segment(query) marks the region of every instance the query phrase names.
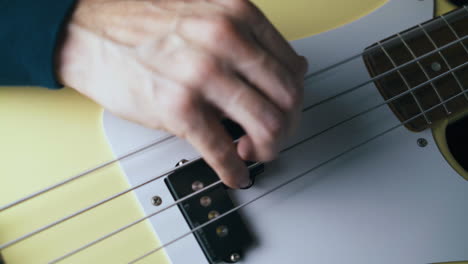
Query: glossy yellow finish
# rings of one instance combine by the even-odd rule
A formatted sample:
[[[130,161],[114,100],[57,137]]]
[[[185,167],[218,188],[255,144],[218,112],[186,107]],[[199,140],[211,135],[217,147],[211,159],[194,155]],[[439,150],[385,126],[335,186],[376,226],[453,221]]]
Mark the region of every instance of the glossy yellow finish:
[[[55,91],[29,87],[19,88],[1,87],[0,92],[1,147],[0,156],[2,163],[0,167],[1,183],[0,204],[5,204],[55,183],[112,158],[112,154],[103,133],[101,123],[102,108],[70,89]],[[0,214],[0,243],[4,243],[53,221],[92,204],[127,188],[128,184],[118,165],[108,168],[46,195]],[[7,249],[2,252],[7,263],[44,263],[138,218],[142,217],[143,213],[134,196],[129,194],[95,210]],[[359,2],[342,0],[332,2],[323,0],[318,1],[302,0],[288,1],[287,5],[282,0],[256,0],[258,4],[289,39],[303,37],[340,26],[366,14],[382,4],[385,0],[364,0]],[[150,229],[149,223],[145,222],[69,259],[68,263],[120,263],[128,261],[157,246],[159,242]],[[146,259],[146,263],[166,263],[163,252]],[[335,10],[332,12],[323,12],[323,10]]]
[[[432,129],[433,135],[439,149],[442,154],[447,161],[457,173],[467,180],[468,180],[468,173],[456,160],[451,153],[448,147],[446,137],[446,129],[448,125],[459,120],[468,116],[468,110],[463,112],[448,119],[443,120],[435,125]]]
[[[357,1],[343,0],[325,1],[327,0],[296,0],[292,1],[278,0],[253,0],[266,14],[269,18],[289,40],[293,40],[306,37],[336,28],[340,26],[351,22],[373,11],[387,2],[386,0],[361,0]]]
[[[436,2],[435,0],[436,6],[436,12],[435,12],[437,16],[440,15],[444,14],[454,9],[457,6],[455,6],[448,1],[444,0],[437,0]]]
[[[1,182],[0,205],[5,204],[111,159],[113,156],[104,136],[101,124],[101,108],[70,89],[51,91],[39,88],[13,88],[1,87],[0,92],[1,147],[0,156],[2,163],[0,167]],[[128,183],[118,166],[112,166],[100,172],[92,174],[83,179],[66,186],[16,208],[0,214],[0,243],[4,243],[17,237],[101,200],[111,195],[128,188]],[[143,216],[142,211],[133,195],[129,194],[95,210],[5,250],[1,252],[8,263],[43,263]],[[363,16],[382,4],[386,0],[365,0],[352,3],[348,0],[328,1],[293,0],[286,3],[281,0],[256,0],[258,5],[290,39],[308,36],[314,33],[331,29]],[[159,242],[150,229],[149,223],[146,222],[69,259],[69,263],[121,263],[132,259],[157,246]],[[164,253],[147,258],[146,263],[166,263]]]
[[[5,204],[108,160],[112,158],[112,154],[104,138],[101,123],[101,109],[95,104],[70,89],[51,91],[39,88],[28,88],[0,88],[1,147],[0,156],[1,164],[0,169],[1,181],[0,204]],[[83,179],[0,214],[0,242],[4,243],[32,230],[99,201],[129,187],[118,166],[113,166],[98,173],[94,173]],[[132,194],[109,204],[78,217],[73,220],[1,252],[8,263],[44,263],[113,230],[144,215]],[[119,263],[131,259],[156,246],[158,242],[146,222],[70,259],[69,263]],[[161,254],[148,259],[146,263],[163,263],[165,256]]]
[[[450,152],[447,144],[446,137],[446,128],[450,123],[455,122],[467,116],[468,116],[468,110],[462,113],[452,117],[449,119],[443,120],[437,124],[432,128],[433,135],[441,153],[454,170],[467,180],[468,180],[468,172],[460,166],[453,156]],[[436,1],[437,10],[436,15],[440,15],[448,12],[454,9],[456,7],[447,1]],[[456,264],[460,264],[457,261]],[[463,263],[468,264],[468,262]]]
[[[2,87],[0,91],[0,161],[0,206],[95,166],[113,157],[103,132],[101,119],[102,109],[92,102],[70,89],[51,91],[45,89],[29,87],[16,88]],[[119,166],[115,165],[93,174],[34,200],[0,214],[0,243],[4,243],[127,188],[128,184]],[[44,263],[130,222],[144,215],[133,194],[129,194],[95,210],[7,249],[2,252],[7,264]],[[334,1],[320,0],[255,0],[259,5],[290,40],[304,37],[338,27],[365,15],[383,4],[386,0],[363,0],[359,1],[339,0]],[[125,263],[160,244],[147,222],[145,222],[69,259],[62,263]],[[162,251],[140,263],[167,263],[166,257]]]

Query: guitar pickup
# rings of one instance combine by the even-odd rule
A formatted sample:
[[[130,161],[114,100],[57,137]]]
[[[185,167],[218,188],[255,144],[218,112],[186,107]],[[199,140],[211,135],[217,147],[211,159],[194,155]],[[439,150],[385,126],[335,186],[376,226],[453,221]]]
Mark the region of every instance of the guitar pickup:
[[[253,237],[242,219],[241,215],[236,211],[194,232],[195,237],[210,264],[223,262],[232,263],[238,262],[246,249],[252,245],[253,241]],[[235,207],[227,191],[228,188],[224,184],[219,184],[200,193],[178,204],[178,206],[190,228],[193,229],[211,220],[216,218]],[[179,200],[216,182],[219,181],[219,176],[202,160],[189,164],[167,177],[165,182],[175,200]],[[248,163],[250,174],[253,183],[256,176],[264,171],[264,164],[254,163]]]

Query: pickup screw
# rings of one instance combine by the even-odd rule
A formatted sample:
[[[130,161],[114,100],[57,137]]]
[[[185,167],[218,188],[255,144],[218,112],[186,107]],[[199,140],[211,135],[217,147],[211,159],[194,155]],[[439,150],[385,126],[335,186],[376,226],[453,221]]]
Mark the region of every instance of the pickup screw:
[[[211,210],[208,214],[208,219],[211,220],[215,218],[219,217],[220,213],[218,211],[214,210],[212,212]]]
[[[228,235],[229,231],[229,230],[226,226],[222,225],[223,226],[219,226],[216,228],[216,232],[219,237],[226,237]]]
[[[193,191],[197,191],[202,189],[204,188],[204,184],[202,182],[198,181],[194,181],[192,184],[192,189]]]
[[[230,256],[230,261],[233,263],[237,263],[240,259],[241,258],[239,253],[232,253]]]
[[[207,196],[204,196],[200,198],[200,204],[204,207],[208,207],[210,206],[212,202],[211,198]]]
[[[155,206],[160,206],[162,203],[162,198],[158,196],[153,196],[151,200],[152,200],[152,204]]]
[[[428,141],[424,138],[419,138],[417,141],[418,146],[423,148],[427,146],[428,145]]]

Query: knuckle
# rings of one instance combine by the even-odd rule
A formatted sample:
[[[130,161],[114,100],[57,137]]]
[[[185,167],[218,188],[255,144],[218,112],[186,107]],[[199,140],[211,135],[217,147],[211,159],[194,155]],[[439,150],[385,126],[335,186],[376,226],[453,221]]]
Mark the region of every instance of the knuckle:
[[[246,0],[235,0],[231,2],[232,7],[237,14],[244,15],[252,15],[256,13],[257,9],[250,1]]]
[[[307,72],[309,67],[309,64],[306,58],[301,56],[298,56],[298,58],[295,64],[297,68],[296,67],[296,71],[299,76],[298,78],[304,78],[304,76]]]
[[[209,79],[217,75],[219,70],[218,64],[215,58],[209,57],[208,56],[202,58],[194,59],[191,63],[190,69],[187,73],[186,80],[186,85],[192,86],[194,85],[196,86],[201,85]]]
[[[284,98],[284,104],[285,110],[289,111],[293,111],[294,110],[300,105],[301,105],[303,96],[300,88],[294,87],[294,88],[289,90],[286,94]]]
[[[277,150],[273,149],[274,148],[271,148],[267,149],[260,154],[260,157],[261,161],[266,162],[272,161],[272,160],[276,159],[276,158],[278,154]]]
[[[220,167],[226,166],[232,159],[233,153],[229,144],[221,144],[221,147],[219,144],[214,154],[216,161]]]
[[[213,77],[218,74],[219,69],[218,64],[215,58],[210,57],[206,57],[206,58],[199,60],[197,67],[198,67],[198,76],[204,81]]]
[[[282,136],[282,126],[280,120],[275,122],[271,122],[268,127],[265,131],[261,142],[262,146],[259,150],[259,155],[262,160],[266,162],[273,160],[277,157],[278,151],[278,146]]]
[[[184,93],[180,93],[178,96],[174,97],[174,100],[172,104],[172,114],[175,119],[183,121],[190,119],[189,116],[190,114],[195,112],[196,108],[196,105],[194,96],[191,96],[189,91]],[[181,122],[185,124],[188,122]]]
[[[197,67],[196,69],[194,65],[192,65],[192,67],[181,74],[181,83],[184,87],[185,89],[183,90],[195,90],[197,87],[201,79],[199,76],[199,73]]]
[[[270,118],[265,126],[265,130],[262,141],[264,145],[269,146],[274,146],[281,138],[284,125],[284,123],[283,118],[280,117],[275,115],[274,117]]]
[[[226,105],[225,103],[224,108],[227,112],[231,112],[238,111],[241,107],[244,108],[248,108],[252,107],[252,104],[249,105],[245,102],[249,102],[249,98],[251,95],[248,89],[246,89],[243,87],[239,85],[240,86],[229,88],[231,89],[230,94],[231,95],[226,101]]]
[[[211,18],[208,24],[210,24],[209,25],[206,32],[208,39],[214,43],[217,43],[229,37],[237,34],[237,29],[235,24],[233,20],[228,17],[223,15],[224,16],[220,16],[213,18]]]

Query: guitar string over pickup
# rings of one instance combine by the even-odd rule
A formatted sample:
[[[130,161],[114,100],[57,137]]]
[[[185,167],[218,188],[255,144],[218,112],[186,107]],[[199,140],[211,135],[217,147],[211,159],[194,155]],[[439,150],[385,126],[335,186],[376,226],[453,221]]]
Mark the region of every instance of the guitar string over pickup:
[[[238,262],[245,251],[253,244],[254,240],[252,233],[249,231],[239,212],[235,211],[193,233],[196,239],[210,264],[223,262],[232,263]],[[228,187],[222,184],[219,184],[196,195],[178,204],[179,209],[183,215],[190,229],[193,229],[209,221],[234,208],[235,206],[228,192]],[[181,199],[202,189],[220,180],[217,174],[208,166],[204,160],[200,160],[187,165],[166,178],[165,182],[175,200]],[[259,163],[248,163],[250,174],[253,183],[256,176],[264,171],[264,165]]]

